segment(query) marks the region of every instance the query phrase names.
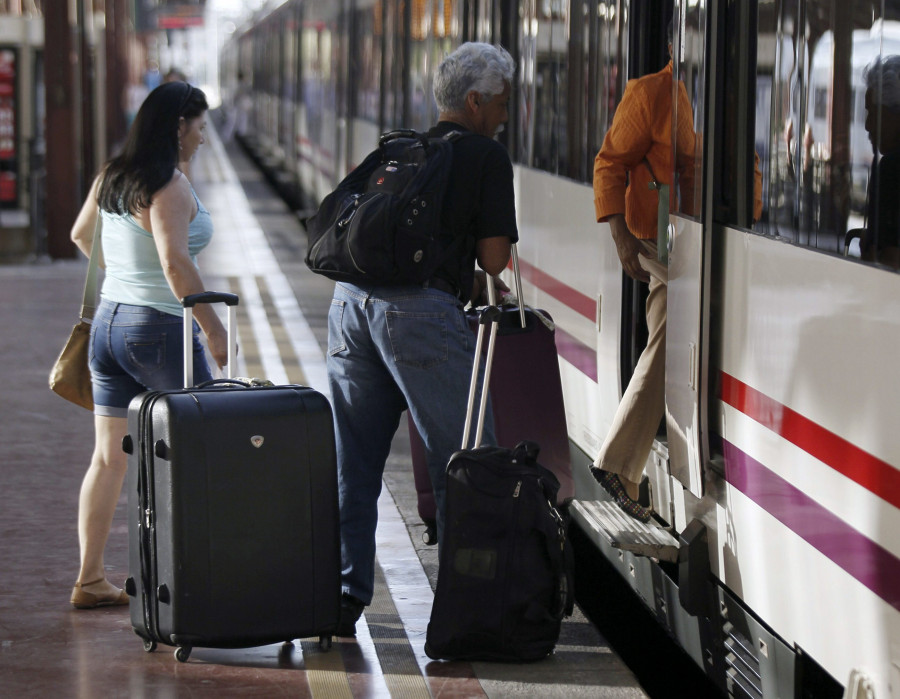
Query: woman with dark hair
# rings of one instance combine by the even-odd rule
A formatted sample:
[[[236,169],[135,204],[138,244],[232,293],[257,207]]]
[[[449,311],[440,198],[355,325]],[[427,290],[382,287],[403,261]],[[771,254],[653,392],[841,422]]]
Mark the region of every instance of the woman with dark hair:
[[[105,578],[103,554],[127,465],[121,444],[127,430],[127,411],[130,400],[143,391],[180,388],[183,382],[182,337],[183,312],[179,299],[204,290],[195,257],[208,243],[212,234],[212,220],[177,163],[189,161],[203,142],[208,104],[203,92],[181,81],[161,84],[148,95],[131,126],[122,153],[108,162],[96,179],[71,231],[71,238],[85,255],[90,255],[97,216],[102,216],[102,259],[106,271],[100,301],[93,322],[89,360],[93,384],[95,443],[92,459],[81,488],[78,521],[81,567],[70,601],[78,609],[128,604],[128,596]],[[209,305],[196,307],[193,347],[195,377],[198,383],[212,378],[199,337],[199,329],[204,330],[211,355],[220,367],[227,361],[227,337],[223,325]]]

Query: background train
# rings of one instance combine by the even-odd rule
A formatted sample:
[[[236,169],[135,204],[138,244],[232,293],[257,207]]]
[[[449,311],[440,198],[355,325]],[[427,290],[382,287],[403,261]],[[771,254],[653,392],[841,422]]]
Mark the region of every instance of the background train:
[[[375,145],[380,132],[396,127],[427,128],[436,118],[429,77],[442,55],[466,39],[502,43],[518,64],[509,124],[501,136],[514,162],[526,303],[549,310],[555,319],[576,490],[572,517],[689,655],[721,687],[737,697],[839,696],[844,685],[853,696],[900,697],[900,415],[896,393],[900,383],[900,275],[845,253],[845,233],[866,222],[866,184],[873,151],[864,138],[862,67],[899,47],[900,3],[853,0],[667,0],[292,0],[270,4],[226,44],[222,56],[223,103],[248,109],[243,139],[302,217]],[[607,227],[594,221],[591,186],[592,164],[628,80],[666,65],[665,27],[673,14],[676,22],[675,68],[692,98],[692,119],[697,138],[694,202],[681,201],[670,217],[666,425],[647,464],[646,496],[674,539],[660,544],[652,558],[611,546],[597,502],[602,496],[585,468],[599,449],[643,343],[643,287],[624,277]],[[753,221],[754,159],[759,155],[764,213]]]

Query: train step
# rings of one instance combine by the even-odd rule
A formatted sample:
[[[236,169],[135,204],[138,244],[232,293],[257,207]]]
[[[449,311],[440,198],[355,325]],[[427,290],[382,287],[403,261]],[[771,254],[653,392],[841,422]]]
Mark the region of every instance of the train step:
[[[582,518],[592,524],[595,530],[603,536],[611,547],[631,552],[637,555],[655,558],[662,561],[677,562],[679,546],[679,542],[670,532],[653,521],[645,524],[628,516],[612,501],[594,501],[574,500],[571,507],[577,509]]]

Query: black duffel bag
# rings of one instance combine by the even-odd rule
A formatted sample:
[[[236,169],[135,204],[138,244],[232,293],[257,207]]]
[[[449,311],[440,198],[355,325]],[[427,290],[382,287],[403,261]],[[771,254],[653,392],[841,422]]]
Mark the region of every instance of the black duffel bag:
[[[431,659],[509,661],[535,661],[550,655],[559,637],[562,618],[572,613],[574,602],[572,583],[573,561],[567,534],[567,522],[555,505],[560,483],[551,472],[536,462],[538,447],[532,442],[522,442],[513,450],[500,447],[482,447],[456,452],[447,466],[446,510],[437,587],[424,650]]]

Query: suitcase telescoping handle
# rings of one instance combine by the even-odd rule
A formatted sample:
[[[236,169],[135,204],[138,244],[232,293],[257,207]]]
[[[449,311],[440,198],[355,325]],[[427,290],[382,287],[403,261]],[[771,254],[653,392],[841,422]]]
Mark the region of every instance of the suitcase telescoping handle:
[[[495,345],[499,322],[499,309],[496,304],[496,292],[493,282],[493,276],[487,275],[487,288],[489,304],[482,312],[480,316],[468,396],[465,423],[461,449],[467,449],[471,430],[475,397],[478,390],[478,382],[480,363],[484,341],[485,327],[490,324],[490,329],[484,375],[481,393],[475,439],[473,448],[478,448],[481,443],[488,397],[488,389]]]
[[[233,372],[236,359],[236,340],[235,336],[236,320],[236,307],[239,302],[239,297],[234,294],[222,292],[211,292],[207,291],[184,297],[181,302],[184,309],[184,384],[186,388],[193,387],[193,306],[202,303],[225,303],[228,309],[227,326],[228,349],[226,370],[227,378],[233,378]]]
[[[489,277],[487,288],[489,306],[482,313],[480,317],[470,384],[462,445],[462,449],[467,449],[471,431],[475,398],[478,388],[478,377],[486,324],[490,325],[490,329],[484,375],[480,400],[475,439],[473,448],[478,448],[481,443],[488,398],[488,390],[496,340],[501,314],[496,302],[496,290],[493,283],[493,277]],[[517,247],[515,243],[511,247],[511,252],[516,296],[518,300],[520,323],[522,328],[526,328],[525,307],[522,297],[522,286]]]
[[[522,286],[519,262],[516,243],[511,246],[511,254],[513,265],[516,297],[518,301],[520,324],[523,329],[526,327],[525,310],[525,306],[522,294]]]

